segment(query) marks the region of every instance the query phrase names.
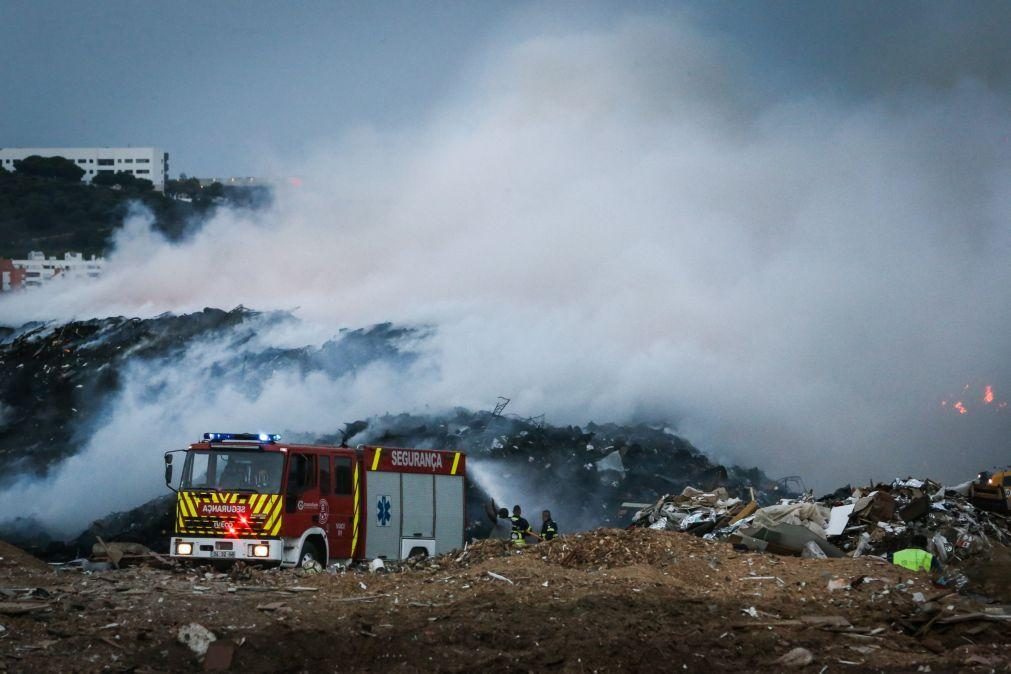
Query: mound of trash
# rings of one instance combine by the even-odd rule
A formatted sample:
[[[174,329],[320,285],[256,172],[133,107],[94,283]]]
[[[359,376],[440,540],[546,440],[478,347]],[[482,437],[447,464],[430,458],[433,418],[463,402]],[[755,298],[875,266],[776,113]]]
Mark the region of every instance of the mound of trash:
[[[371,418],[348,425],[342,433],[322,437],[305,435],[292,437],[294,441],[372,443],[394,446],[435,447],[467,450],[470,465],[490,462],[508,481],[524,485],[523,494],[540,494],[540,502],[525,504],[531,513],[538,507],[549,507],[566,532],[620,524],[622,504],[632,495],[659,495],[666,487],[691,483],[730,484],[734,488],[748,488],[765,495],[776,484],[757,469],[727,468],[714,463],[684,439],[664,429],[643,425],[621,426],[616,424],[556,427],[540,421],[458,409],[444,415],[398,415]],[[171,493],[127,511],[113,513],[93,523],[84,533],[65,544],[50,539],[36,522],[13,520],[0,530],[4,537],[47,559],[67,560],[90,550],[99,535],[106,540],[140,543],[157,552],[166,552],[174,519],[175,498]],[[483,539],[491,528],[484,509],[491,499],[481,480],[471,477],[466,484],[467,538]]]
[[[298,320],[284,311],[265,314],[239,307],[230,311],[210,309],[187,315],[165,315],[150,319],[112,318],[0,328],[0,487],[24,479],[43,478],[84,448],[109,419],[127,381],[137,386],[135,373],[183,371],[206,378],[207,387],[222,386],[255,398],[274,371],[289,371],[338,378],[378,362],[394,368],[410,365],[417,356],[413,349],[426,330],[382,324],[356,331],[344,331],[319,345],[284,348],[271,346],[264,332],[285,329]],[[467,495],[468,536],[480,538],[488,531],[483,505],[494,497],[510,507],[519,502],[530,512],[550,508],[565,532],[625,524],[621,514],[630,500],[654,499],[685,486],[754,488],[759,499],[774,500],[780,486],[756,468],[719,465],[670,428],[660,424],[589,423],[584,426],[554,426],[541,416],[512,415],[505,398],[491,411],[457,409],[431,414],[389,414],[355,421],[324,435],[303,433],[297,428],[277,428],[289,442],[344,443],[465,450],[471,459]],[[100,535],[105,539],[140,543],[157,551],[163,551],[173,503],[168,499],[102,518]],[[2,515],[0,535],[47,558],[73,557],[92,547],[95,531],[66,546],[62,540],[52,541],[45,525],[26,512]],[[171,378],[141,376],[142,396],[158,401]],[[495,485],[481,479],[481,470],[495,477]],[[153,460],[167,447],[151,446]]]
[[[149,319],[117,317],[72,322],[60,325],[33,323],[15,328],[0,328],[0,469],[0,484],[26,476],[43,477],[59,462],[80,451],[120,389],[127,367],[149,364],[169,369],[186,360],[191,349],[213,343],[220,358],[207,367],[207,375],[217,385],[231,384],[253,396],[261,390],[267,374],[283,368],[295,368],[303,374],[320,371],[335,378],[379,360],[395,365],[411,361],[413,354],[400,348],[400,340],[415,331],[383,324],[360,330],[346,331],[318,346],[279,348],[257,343],[256,334],[294,322],[295,318],[285,312],[261,313],[241,307],[228,311],[209,309],[186,315],[165,315]]]
[[[776,504],[761,508],[750,491],[744,498],[732,497],[724,487],[708,492],[689,487],[675,495],[668,494],[638,511],[633,518],[632,527],[684,532],[712,540],[723,540],[746,549],[815,558],[872,555],[882,556],[912,546],[914,536],[922,536],[928,541],[927,548],[945,567],[944,582],[960,590],[970,579],[959,569],[978,556],[992,556],[996,550],[1006,551],[1011,542],[1011,516],[974,507],[967,497],[967,484],[949,490],[933,480],[908,478],[850,490],[845,488],[819,500],[810,495],[795,499],[783,499]]]
[[[644,424],[589,423],[584,426],[554,426],[540,417],[525,417],[499,412],[458,409],[435,415],[400,414],[378,416],[348,424],[341,433],[322,436],[300,436],[297,440],[335,444],[357,444],[461,450],[468,452],[467,511],[469,538],[484,538],[490,529],[484,507],[495,496],[508,508],[519,502],[529,514],[548,508],[565,531],[586,530],[602,526],[624,526],[622,512],[629,499],[657,498],[668,491],[696,483],[711,488],[723,485],[736,489],[753,488],[759,498],[773,500],[779,486],[759,469],[720,465],[667,426]]]

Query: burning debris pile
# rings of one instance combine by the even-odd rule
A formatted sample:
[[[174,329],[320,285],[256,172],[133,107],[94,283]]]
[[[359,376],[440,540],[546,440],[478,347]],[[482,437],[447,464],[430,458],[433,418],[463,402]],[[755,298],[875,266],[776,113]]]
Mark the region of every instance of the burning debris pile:
[[[678,495],[666,495],[635,514],[632,527],[686,532],[708,539],[724,540],[747,549],[808,557],[858,557],[864,555],[885,555],[911,546],[914,536],[922,535],[928,542],[928,550],[946,567],[945,582],[960,588],[970,580],[960,570],[979,555],[992,555],[996,549],[1006,551],[1011,544],[1011,517],[976,508],[966,496],[964,488],[946,489],[934,481],[909,478],[867,488],[843,489],[816,502],[810,495],[797,499],[784,499],[778,504],[760,508],[754,498],[733,498],[724,487],[708,493],[688,487]]]
[[[690,483],[773,486],[760,470],[718,466],[685,440],[664,429],[642,425],[630,426],[588,424],[585,429],[571,426],[555,427],[538,420],[520,419],[458,409],[442,416],[391,415],[350,423],[342,433],[321,437],[287,434],[293,440],[338,444],[343,440],[353,443],[457,449],[467,450],[470,466],[485,460],[498,471],[497,480],[523,486],[514,492],[504,488],[505,498],[536,495],[538,502],[523,504],[531,510],[538,506],[550,507],[559,521],[564,521],[568,531],[619,524],[617,515],[623,502],[633,494],[656,494],[666,486]],[[72,559],[91,549],[100,535],[104,540],[140,543],[157,552],[166,552],[174,517],[175,499],[170,493],[128,511],[111,514],[93,523],[83,534],[66,544],[50,540],[28,521],[12,521],[2,533],[8,539],[47,559]],[[472,477],[466,484],[468,538],[484,538],[489,527],[483,506],[493,497],[481,481]]]
[[[239,307],[230,311],[212,309],[181,316],[165,315],[150,319],[106,318],[56,325],[32,323],[15,329],[0,327],[0,470],[7,479],[24,475],[43,477],[57,463],[77,453],[103,417],[121,385],[128,368],[140,365],[173,367],[191,355],[192,347],[213,344],[219,357],[207,364],[206,375],[217,385],[233,384],[250,395],[258,394],[269,374],[282,368],[297,368],[301,373],[322,372],[335,378],[380,359],[394,364],[408,362],[413,356],[399,348],[399,340],[414,332],[384,324],[358,331],[347,331],[321,345],[282,349],[256,343],[257,334],[268,328],[280,328],[296,320],[284,312],[265,314]],[[152,383],[151,395],[158,395],[157,383]]]
[[[590,423],[585,426],[552,426],[540,418],[525,418],[457,409],[447,414],[431,416],[404,414],[377,417],[347,425],[343,433],[321,437],[302,437],[307,441],[425,448],[462,449],[468,453],[469,478],[467,495],[469,535],[483,538],[488,528],[483,505],[494,498],[500,506],[520,503],[530,512],[546,507],[568,531],[624,524],[621,517],[622,504],[632,499],[657,498],[673,488],[680,489],[692,483],[711,488],[726,485],[739,490],[752,487],[759,493],[773,493],[778,485],[757,468],[727,467],[715,463],[693,445],[666,427],[643,424],[627,425]]]
[[[269,330],[284,330],[298,319],[282,312],[263,314],[240,307],[231,311],[210,309],[183,316],[165,315],[150,319],[106,318],[57,325],[36,324],[0,329],[0,473],[0,486],[51,475],[68,459],[80,453],[108,422],[123,390],[140,382],[144,390],[130,394],[161,401],[175,383],[169,377],[135,375],[179,371],[206,382],[205,390],[225,386],[255,399],[274,372],[294,372],[304,376],[319,373],[334,380],[377,362],[397,369],[412,364],[416,357],[411,345],[424,331],[382,324],[358,331],[345,331],[318,346],[278,348],[262,335]],[[752,486],[761,493],[776,487],[760,470],[718,465],[674,431],[661,425],[588,424],[582,427],[549,425],[543,418],[512,415],[503,410],[477,412],[457,409],[430,415],[405,414],[379,416],[347,424],[340,431],[324,436],[302,432],[297,428],[276,428],[290,441],[461,449],[473,460],[467,495],[469,535],[481,537],[486,531],[483,503],[493,498],[509,506],[520,502],[529,512],[549,507],[566,531],[618,524],[622,502],[653,498],[691,484],[707,488]],[[163,552],[171,515],[171,499],[165,499],[104,519],[102,527],[67,545],[49,539],[46,527],[29,513],[5,513],[0,535],[48,558],[70,558],[90,549],[96,533],[106,539],[140,543]],[[151,446],[152,459],[173,447]],[[148,497],[165,494],[156,487]]]

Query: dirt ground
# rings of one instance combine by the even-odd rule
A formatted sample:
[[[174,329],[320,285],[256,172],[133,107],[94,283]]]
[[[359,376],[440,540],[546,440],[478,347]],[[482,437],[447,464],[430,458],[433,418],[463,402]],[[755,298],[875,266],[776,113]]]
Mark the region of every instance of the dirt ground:
[[[729,545],[668,532],[601,530],[566,537],[516,553],[498,541],[485,541],[418,566],[371,574],[364,570],[317,574],[237,567],[226,573],[195,565],[165,569],[143,566],[105,572],[58,571],[0,542],[0,671],[191,671],[225,665],[234,671],[548,671],[571,672],[666,671],[780,671],[791,667],[780,659],[790,654],[798,671],[822,672],[907,671],[1011,671],[1011,625],[1002,606],[986,604],[934,587],[926,574],[913,574],[874,559],[808,560],[734,551]],[[204,658],[178,637],[193,622],[211,631],[217,638]]]

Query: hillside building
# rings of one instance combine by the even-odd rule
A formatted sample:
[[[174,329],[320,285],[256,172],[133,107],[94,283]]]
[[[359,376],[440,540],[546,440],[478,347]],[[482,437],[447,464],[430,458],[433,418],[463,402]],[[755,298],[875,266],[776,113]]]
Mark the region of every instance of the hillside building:
[[[48,257],[41,251],[31,251],[26,259],[0,259],[0,292],[8,292],[24,288],[37,288],[55,282],[68,282],[73,283],[95,278],[101,275],[105,259],[92,255],[88,260],[80,253],[66,252],[62,259],[55,256]]]
[[[169,170],[169,154],[154,147],[133,147],[51,148],[25,147],[23,148],[0,148],[0,166],[10,172],[15,170],[14,162],[35,155],[46,157],[59,156],[72,161],[85,171],[82,181],[88,182],[102,172],[127,172],[139,178],[151,180],[156,190],[163,191]]]

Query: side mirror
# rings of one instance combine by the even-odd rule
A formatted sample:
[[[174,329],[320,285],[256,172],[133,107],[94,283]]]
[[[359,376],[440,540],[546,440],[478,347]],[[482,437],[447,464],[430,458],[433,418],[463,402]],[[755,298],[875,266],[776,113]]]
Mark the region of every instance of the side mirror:
[[[171,489],[172,488],[171,484],[173,475],[173,458],[170,454],[166,453],[164,457],[165,463],[165,482],[167,486]]]

